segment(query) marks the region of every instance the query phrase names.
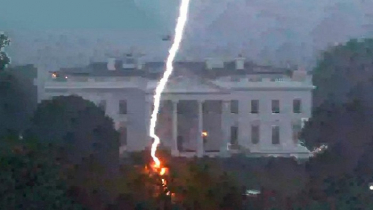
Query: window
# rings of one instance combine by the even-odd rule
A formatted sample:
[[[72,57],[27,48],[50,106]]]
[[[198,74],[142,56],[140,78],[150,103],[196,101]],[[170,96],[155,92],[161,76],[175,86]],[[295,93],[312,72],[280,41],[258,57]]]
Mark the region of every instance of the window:
[[[122,125],[119,129],[120,137],[120,145],[123,146],[127,145],[127,127],[123,126]]]
[[[301,105],[301,101],[300,99],[296,99],[294,100],[293,101],[293,113],[301,113],[301,109],[302,109]]]
[[[230,137],[231,135],[230,144],[233,145],[237,145],[238,141],[238,127],[236,126],[232,126],[231,129],[231,133]]]
[[[293,141],[296,145],[297,144],[300,136],[299,137],[302,128],[301,125],[301,123],[293,123],[292,128],[293,133],[292,138],[293,136]]]
[[[104,111],[105,113],[106,111],[106,100],[101,100],[98,105],[98,107]]]
[[[125,100],[120,100],[119,103],[119,114],[127,114],[127,101]]]
[[[272,108],[272,113],[280,113],[280,101],[278,100],[272,100],[271,106]]]
[[[251,100],[251,113],[259,113],[259,100]]]
[[[259,142],[259,137],[260,139],[259,133],[260,135],[260,129],[259,125],[252,125],[251,128],[251,138],[252,144],[258,144]]]
[[[230,104],[231,113],[238,114],[238,100],[232,100]]]
[[[277,125],[273,126],[272,127],[272,144],[279,144],[280,142],[280,127]]]

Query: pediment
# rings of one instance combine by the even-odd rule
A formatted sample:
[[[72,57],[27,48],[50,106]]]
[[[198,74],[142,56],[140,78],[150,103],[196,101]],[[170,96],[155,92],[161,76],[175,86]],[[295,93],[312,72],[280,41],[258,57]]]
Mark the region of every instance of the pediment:
[[[195,76],[178,76],[180,77],[171,78],[168,82],[164,91],[164,93],[228,93],[228,90],[224,88],[219,86],[208,80]]]

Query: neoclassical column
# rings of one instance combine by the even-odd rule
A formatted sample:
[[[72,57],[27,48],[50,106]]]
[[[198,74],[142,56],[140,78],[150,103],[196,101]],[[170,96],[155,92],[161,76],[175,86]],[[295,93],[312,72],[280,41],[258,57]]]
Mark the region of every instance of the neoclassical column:
[[[203,157],[204,153],[204,147],[202,134],[203,130],[203,105],[204,101],[200,100],[198,100],[198,123],[197,140],[197,157]]]
[[[179,156],[178,139],[178,117],[177,108],[178,102],[177,100],[173,100],[172,103],[172,143],[171,154],[174,156]]]
[[[222,107],[221,114],[221,121],[222,137],[221,147],[220,152],[222,156],[226,156],[229,154],[228,149],[229,140],[230,136],[230,129],[228,117],[229,117],[230,105],[230,101],[221,101],[222,104],[221,109]]]

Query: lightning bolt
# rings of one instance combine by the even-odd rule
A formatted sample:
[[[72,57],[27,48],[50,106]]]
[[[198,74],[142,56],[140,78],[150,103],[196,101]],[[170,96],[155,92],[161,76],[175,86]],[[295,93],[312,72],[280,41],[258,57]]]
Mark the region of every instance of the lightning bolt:
[[[153,106],[154,108],[151,116],[150,123],[150,129],[149,136],[154,139],[154,141],[151,147],[151,155],[156,167],[160,167],[160,160],[156,155],[156,151],[158,146],[160,142],[160,138],[155,134],[155,129],[157,121],[157,117],[159,112],[159,108],[161,99],[161,95],[164,90],[169,78],[173,71],[173,62],[179,49],[183,36],[184,29],[187,21],[188,12],[190,0],[181,0],[181,4],[179,8],[179,15],[175,29],[175,35],[174,40],[169,52],[166,63],[166,69],[155,90]]]

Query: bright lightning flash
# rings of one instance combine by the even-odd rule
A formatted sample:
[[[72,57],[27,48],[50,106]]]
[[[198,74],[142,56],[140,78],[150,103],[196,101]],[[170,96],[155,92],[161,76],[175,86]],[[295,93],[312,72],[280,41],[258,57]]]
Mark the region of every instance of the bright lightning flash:
[[[157,117],[159,110],[160,103],[161,99],[161,95],[164,90],[168,80],[171,75],[173,71],[173,62],[178,51],[182,40],[184,28],[187,21],[188,12],[189,4],[190,0],[182,0],[179,10],[179,15],[176,26],[175,31],[175,36],[174,41],[169,51],[169,54],[166,63],[166,69],[163,76],[160,80],[155,90],[153,107],[154,106],[150,121],[150,131],[149,136],[153,138],[154,141],[151,147],[151,155],[155,164],[155,167],[159,168],[161,164],[155,153],[160,142],[159,137],[155,133],[155,129],[157,121]]]

